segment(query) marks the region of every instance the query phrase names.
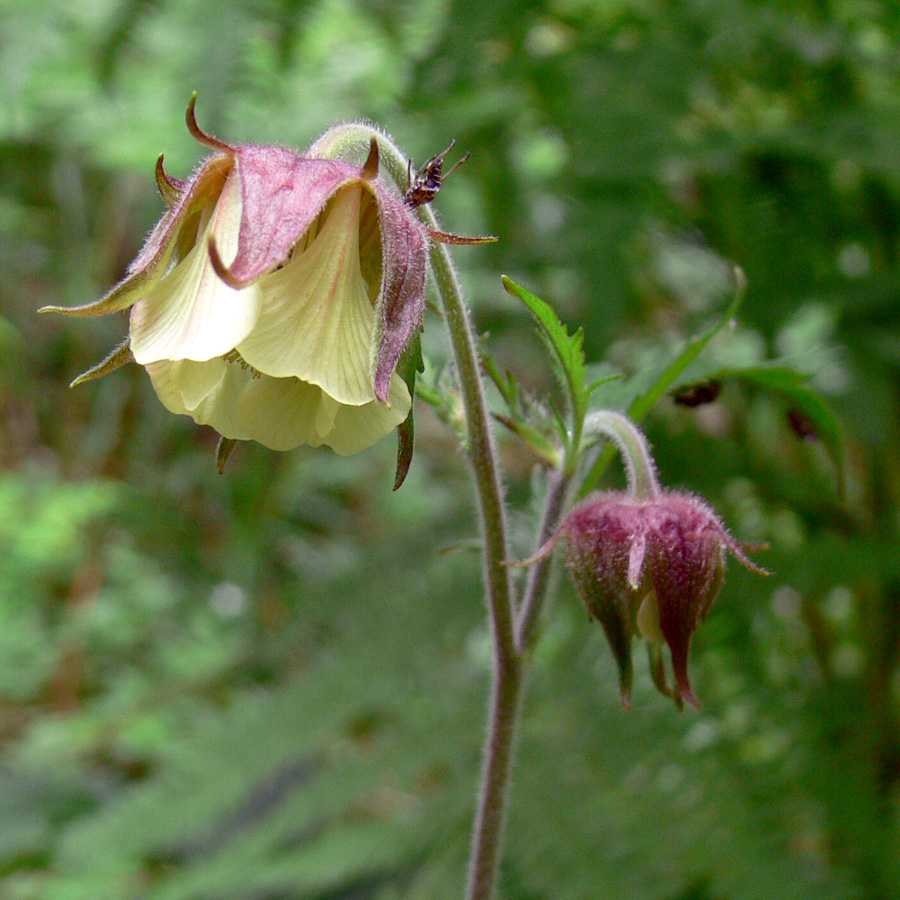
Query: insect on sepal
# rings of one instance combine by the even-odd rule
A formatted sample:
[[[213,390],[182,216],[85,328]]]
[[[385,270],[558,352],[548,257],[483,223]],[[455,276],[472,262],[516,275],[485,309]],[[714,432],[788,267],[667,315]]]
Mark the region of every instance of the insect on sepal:
[[[457,142],[454,138],[448,147],[441,153],[428,159],[416,173],[412,175],[412,162],[408,161],[408,187],[403,196],[404,203],[413,208],[432,202],[440,189],[443,181],[447,178],[469,158],[469,152],[465,153],[451,168],[445,175],[443,171],[444,160]]]
[[[403,195],[404,204],[413,209],[432,203],[444,180],[469,158],[470,154],[466,152],[445,175],[443,171],[444,160],[457,142],[454,138],[448,147],[442,152],[426,161],[420,169],[413,176],[412,169],[412,162],[408,161],[407,172],[408,186]],[[428,234],[433,242],[456,245],[475,245],[495,242],[499,239],[494,235],[479,236],[465,236],[429,227]]]

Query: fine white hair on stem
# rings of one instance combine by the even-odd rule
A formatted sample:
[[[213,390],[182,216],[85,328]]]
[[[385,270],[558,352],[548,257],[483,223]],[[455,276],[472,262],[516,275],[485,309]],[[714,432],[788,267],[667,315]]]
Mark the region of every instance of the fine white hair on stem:
[[[640,430],[623,414],[608,410],[602,410],[589,414],[585,419],[583,432],[586,437],[592,435],[602,435],[609,438],[616,444],[625,465],[629,494],[638,499],[652,499],[659,494],[660,488],[655,467],[646,438]]]

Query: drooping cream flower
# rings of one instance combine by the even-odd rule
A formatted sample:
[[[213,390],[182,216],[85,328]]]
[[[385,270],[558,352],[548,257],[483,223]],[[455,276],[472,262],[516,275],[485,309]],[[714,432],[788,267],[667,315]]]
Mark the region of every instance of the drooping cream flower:
[[[168,177],[159,161],[156,180],[169,208],[129,268],[127,277],[97,302],[80,307],[44,309],[77,315],[93,315],[131,308],[129,338],[103,362],[77,379],[75,383],[99,376],[132,359],[147,369],[157,395],[168,409],[213,427],[228,440],[254,440],[281,451],[303,444],[328,445],[341,454],[353,454],[375,443],[405,420],[411,408],[409,389],[396,370],[399,357],[422,323],[428,244],[428,232],[398,191],[379,176],[376,143],[362,167],[340,159],[305,157],[277,146],[228,145],[203,133],[195,123],[192,100],[187,112],[188,127],[197,139],[215,150],[186,183]]]

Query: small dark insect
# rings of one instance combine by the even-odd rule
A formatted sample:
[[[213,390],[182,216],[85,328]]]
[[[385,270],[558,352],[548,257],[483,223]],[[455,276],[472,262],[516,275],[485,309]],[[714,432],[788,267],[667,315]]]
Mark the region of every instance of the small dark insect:
[[[800,438],[807,441],[812,441],[818,439],[818,433],[812,419],[797,407],[792,407],[787,413],[787,418],[789,425],[794,433]]]
[[[413,208],[430,203],[435,197],[440,189],[442,182],[452,174],[457,168],[469,158],[468,152],[459,159],[446,174],[442,172],[445,158],[455,145],[455,138],[443,152],[427,160],[413,176],[411,160],[408,165],[408,178],[409,186],[403,195],[404,203]]]
[[[721,383],[717,380],[710,380],[682,386],[676,389],[672,394],[674,402],[682,406],[694,407],[711,403],[718,397],[721,389]]]

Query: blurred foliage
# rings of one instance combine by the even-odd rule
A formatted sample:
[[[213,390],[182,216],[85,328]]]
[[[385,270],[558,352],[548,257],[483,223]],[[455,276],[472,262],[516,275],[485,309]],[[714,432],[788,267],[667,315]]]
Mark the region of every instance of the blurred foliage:
[[[722,313],[732,293],[732,262],[744,268],[750,285],[738,324],[715,337],[684,381],[725,372],[716,402],[690,409],[663,397],[646,421],[665,482],[702,492],[741,539],[769,541],[770,580],[736,570],[695,643],[694,677],[704,712],[679,715],[653,695],[640,668],[633,715],[620,713],[609,652],[563,581],[536,653],[500,885],[505,900],[621,896],[636,900],[888,899],[900,896],[900,409],[900,8],[867,0],[355,0],[4,0],[0,9],[0,463],[0,894],[13,900],[237,900],[446,898],[459,895],[478,773],[488,654],[476,556],[458,548],[475,530],[465,467],[448,430],[422,406],[416,456],[405,488],[391,495],[391,441],[351,460],[312,451],[278,455],[252,445],[237,451],[219,478],[212,435],[164,413],[136,366],[70,392],[66,384],[118,342],[125,320],[37,320],[39,305],[90,301],[118,279],[160,210],[151,172],[160,151],[173,175],[185,175],[202,153],[183,128],[183,107],[197,89],[200,124],[225,138],[303,146],[338,119],[366,117],[386,127],[418,163],[456,139],[473,158],[448,181],[436,204],[447,229],[499,235],[499,244],[455,253],[495,359],[539,399],[555,392],[526,312],[500,287],[502,271],[551,302],[567,324],[584,327],[588,361],[598,374],[654,372]],[[784,394],[726,372],[776,359],[806,372],[843,421],[844,474]],[[511,437],[503,442],[517,551],[530,552],[534,458]],[[448,353],[435,317],[424,335],[428,356],[439,369]],[[613,381],[596,398],[614,406],[622,400]]]

